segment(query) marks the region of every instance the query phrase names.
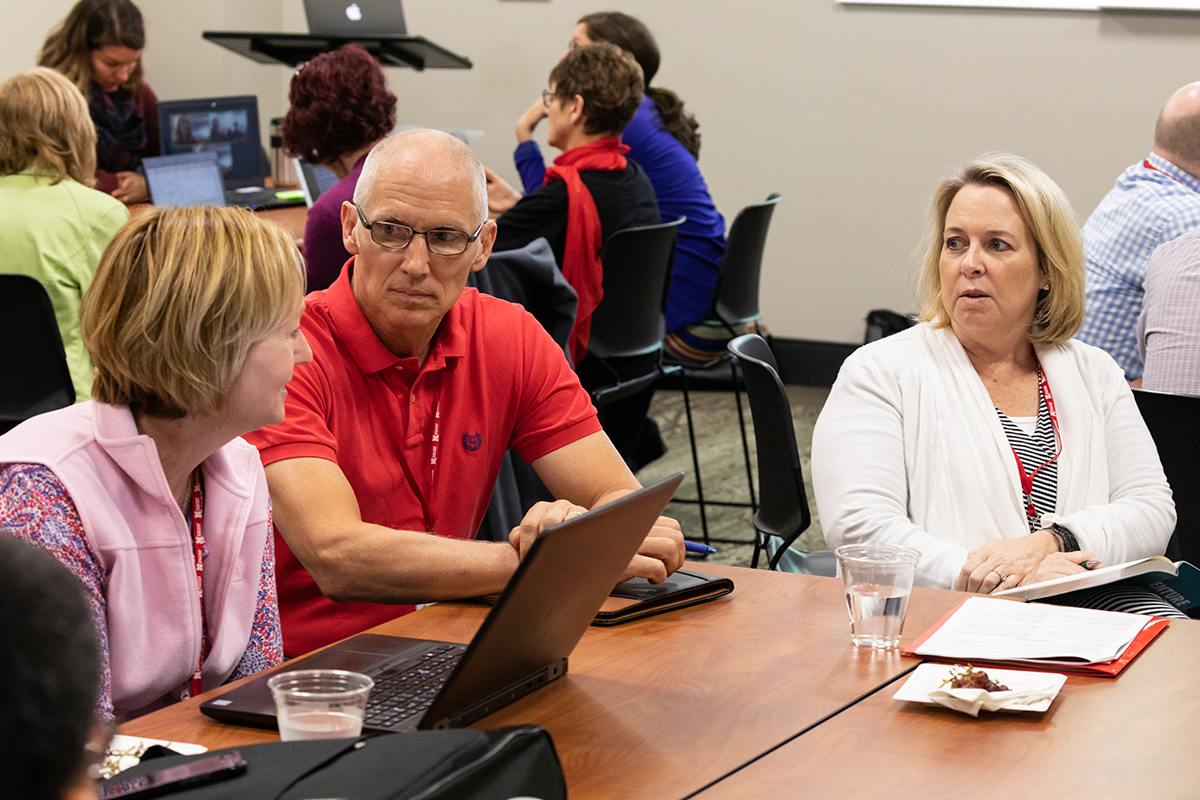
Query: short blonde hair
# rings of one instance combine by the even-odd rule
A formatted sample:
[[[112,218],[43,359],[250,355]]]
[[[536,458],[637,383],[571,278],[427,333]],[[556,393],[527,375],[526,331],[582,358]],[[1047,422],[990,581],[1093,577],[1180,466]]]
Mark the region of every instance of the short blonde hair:
[[[1008,153],[989,153],[976,158],[939,183],[933,198],[930,229],[927,233],[924,258],[919,267],[918,292],[923,303],[920,319],[939,328],[950,326],[950,319],[941,299],[940,261],[948,209],[959,190],[968,185],[993,186],[1009,190],[1014,196],[1020,215],[1036,244],[1039,266],[1047,277],[1050,289],[1039,293],[1029,337],[1033,344],[1058,344],[1071,338],[1082,325],[1085,312],[1084,288],[1085,266],[1083,242],[1078,219],[1068,199],[1060,187],[1032,162]]]
[[[39,67],[16,75],[0,84],[0,175],[14,174],[33,166],[56,175],[55,184],[68,177],[86,186],[94,184],[97,136],[84,98],[70,81],[52,69]]]
[[[221,410],[251,346],[281,325],[303,305],[304,269],[297,247],[287,231],[242,209],[204,207],[165,208],[138,215],[119,231],[105,251],[81,307],[82,338],[94,361],[93,399],[113,405],[128,405],[137,413],[163,418],[211,414]]]

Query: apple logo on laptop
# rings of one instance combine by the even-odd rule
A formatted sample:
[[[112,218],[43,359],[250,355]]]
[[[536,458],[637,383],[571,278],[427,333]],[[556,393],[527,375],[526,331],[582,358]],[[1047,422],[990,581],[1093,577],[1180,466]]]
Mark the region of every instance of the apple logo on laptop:
[[[348,19],[356,22],[362,20],[362,13],[358,3],[352,3],[346,7],[345,12]]]

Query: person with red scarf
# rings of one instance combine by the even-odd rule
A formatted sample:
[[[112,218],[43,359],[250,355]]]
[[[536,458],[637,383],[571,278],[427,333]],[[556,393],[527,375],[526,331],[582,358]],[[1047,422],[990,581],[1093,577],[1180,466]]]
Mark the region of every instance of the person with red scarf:
[[[579,305],[568,347],[585,390],[613,382],[612,371],[587,355],[591,317],[603,296],[603,269],[598,255],[605,238],[624,228],[658,224],[661,220],[653,186],[640,165],[626,157],[629,148],[621,142],[621,133],[634,116],[642,100],[644,86],[641,68],[630,54],[606,42],[573,49],[555,66],[541,100],[548,126],[548,144],[564,151],[546,171],[545,185],[521,198],[490,174],[489,205],[508,207],[497,220],[496,251],[520,248],[540,237],[547,238],[565,278],[579,294]],[[645,418],[653,389],[602,409],[602,425],[623,457],[635,469],[663,452],[661,442]],[[658,357],[653,353],[617,366],[631,374],[645,371],[644,359]]]

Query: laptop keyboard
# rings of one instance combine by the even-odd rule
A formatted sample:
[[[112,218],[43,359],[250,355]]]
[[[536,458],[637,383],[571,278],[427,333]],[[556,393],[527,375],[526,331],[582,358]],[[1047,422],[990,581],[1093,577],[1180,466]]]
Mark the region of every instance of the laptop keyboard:
[[[415,663],[407,663],[400,668],[385,671],[374,677],[375,685],[370,694],[364,718],[364,725],[377,728],[389,728],[406,719],[421,714],[430,706],[466,648],[466,645],[440,644],[421,656]]]

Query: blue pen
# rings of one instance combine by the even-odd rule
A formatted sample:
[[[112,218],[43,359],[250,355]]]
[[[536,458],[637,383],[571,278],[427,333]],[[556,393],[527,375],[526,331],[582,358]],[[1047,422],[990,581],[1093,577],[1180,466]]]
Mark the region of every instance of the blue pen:
[[[708,545],[684,540],[685,550],[687,552],[708,555],[716,552],[715,548]]]

